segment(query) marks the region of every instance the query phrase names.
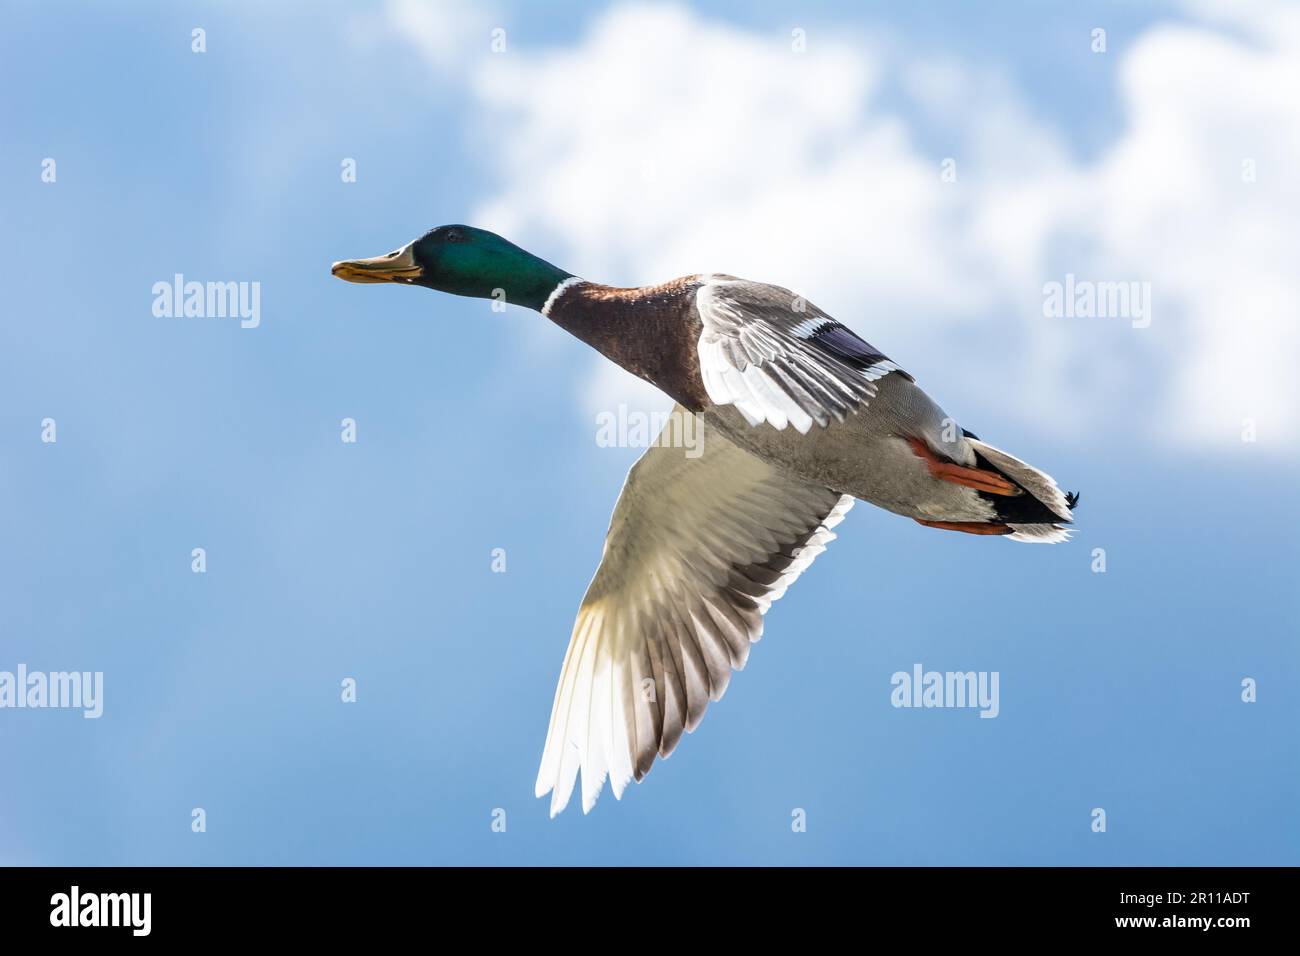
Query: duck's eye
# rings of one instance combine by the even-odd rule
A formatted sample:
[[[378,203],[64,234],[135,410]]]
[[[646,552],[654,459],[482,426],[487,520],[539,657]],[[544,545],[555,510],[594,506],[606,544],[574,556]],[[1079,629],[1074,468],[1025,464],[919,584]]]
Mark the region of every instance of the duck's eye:
[[[458,231],[452,230],[447,232],[444,238],[448,242],[462,242],[466,240],[466,236]]]

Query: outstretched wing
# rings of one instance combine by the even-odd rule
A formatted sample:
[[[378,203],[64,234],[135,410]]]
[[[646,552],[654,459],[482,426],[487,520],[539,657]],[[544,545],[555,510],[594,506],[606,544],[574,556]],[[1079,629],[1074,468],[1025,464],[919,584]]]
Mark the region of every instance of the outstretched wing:
[[[875,380],[900,369],[882,353],[822,311],[784,288],[727,277],[711,276],[697,291],[696,302],[703,326],[698,345],[701,375],[708,395],[716,405],[734,405],[752,426],[767,422],[779,430],[791,425],[804,434],[815,423],[823,427],[865,407],[876,394]]]
[[[853,498],[785,475],[735,446],[679,405],[660,438],[631,469],[613,514],[600,565],[580,606],[559,681],[536,787],[538,797],[552,791],[551,816],[566,807],[581,769],[584,813],[592,807],[608,775],[617,798],[631,779],[641,780],[658,755],[669,756],[685,731],[696,728],[710,700],[721,698],[733,670],[744,667],[751,643],[762,635],[762,615],[835,536],[831,530],[851,507]],[[673,448],[664,437],[685,434],[684,425],[695,431],[699,446]]]

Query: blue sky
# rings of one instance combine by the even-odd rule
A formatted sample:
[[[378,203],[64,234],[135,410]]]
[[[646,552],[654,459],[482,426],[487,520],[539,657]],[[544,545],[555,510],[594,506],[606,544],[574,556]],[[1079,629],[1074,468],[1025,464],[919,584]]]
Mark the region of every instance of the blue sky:
[[[1297,128],[1293,103],[1229,87],[1254,63],[1263,78],[1297,34],[1178,7],[998,5],[726,4],[666,7],[575,5],[140,4],[112,15],[90,4],[10,3],[0,44],[0,194],[7,321],[0,323],[0,669],[103,671],[106,703],[98,721],[67,710],[0,710],[0,862],[11,864],[1297,864],[1297,752],[1297,398],[1286,361],[1296,334],[1281,321],[1296,281],[1269,258],[1298,201],[1279,171],[1295,156],[1256,130]],[[714,268],[795,286],[896,358],[966,426],[1083,492],[1075,541],[1047,549],[937,532],[859,504],[824,557],[768,615],[766,636],[696,733],[623,797],[552,819],[531,792],[563,651],[621,482],[638,449],[597,447],[593,410],[656,401],[535,314],[411,289],[344,285],[328,275],[333,259],[384,253],[439,222],[483,224],[588,277],[631,285]],[[1152,325],[1043,318],[1040,286],[1066,273],[1151,282],[1160,309]],[[889,676],[918,662],[931,669],[999,671],[1001,714],[893,709]],[[261,323],[154,317],[151,287],[173,277],[261,283]],[[806,79],[781,73],[792,28],[807,29]],[[1259,158],[1259,188],[1242,199],[1237,157]],[[960,191],[940,192],[943,158],[957,157]],[[694,38],[704,46],[660,72],[653,65]],[[1158,69],[1198,53],[1193,77]],[[488,53],[489,29],[507,30],[507,53]],[[1089,50],[1090,29],[1107,28],[1108,52]],[[192,548],[206,548],[208,573],[190,573]],[[357,679],[358,702],[339,702],[342,678]],[[645,61],[622,54],[629,37],[644,38]],[[491,573],[491,549],[506,548],[508,572]],[[191,28],[207,30],[207,53],[191,53]],[[340,442],[342,418],[358,422],[358,442]],[[1244,677],[1258,681],[1258,702],[1240,701]],[[207,833],[190,832],[194,807],[207,811]],[[42,419],[57,420],[57,443],[41,442]],[[340,181],[342,159],[357,160],[357,182]],[[1090,831],[1094,807],[1106,808],[1107,832]]]

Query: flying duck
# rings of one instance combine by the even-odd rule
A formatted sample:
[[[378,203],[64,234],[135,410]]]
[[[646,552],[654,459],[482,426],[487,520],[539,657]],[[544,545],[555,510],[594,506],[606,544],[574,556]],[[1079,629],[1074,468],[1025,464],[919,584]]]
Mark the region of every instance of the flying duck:
[[[710,700],[718,700],[762,633],[764,614],[836,535],[831,532],[858,498],[929,527],[1024,542],[1063,542],[1078,496],[1063,494],[1050,476],[962,429],[892,360],[832,317],[787,289],[721,274],[692,275],[649,287],[616,288],[580,279],[486,230],[447,224],[384,256],[335,262],[331,273],[350,282],[408,284],[469,297],[491,298],[534,309],[620,366],[656,386],[677,403],[669,422],[695,415],[703,450],[688,454],[665,434],[632,466],[615,507],[598,568],[582,600],[560,674],[535,790],[538,798],[550,793],[552,817],[566,807],[581,769],[583,811],[591,810],[608,776],[616,798],[699,724]]]

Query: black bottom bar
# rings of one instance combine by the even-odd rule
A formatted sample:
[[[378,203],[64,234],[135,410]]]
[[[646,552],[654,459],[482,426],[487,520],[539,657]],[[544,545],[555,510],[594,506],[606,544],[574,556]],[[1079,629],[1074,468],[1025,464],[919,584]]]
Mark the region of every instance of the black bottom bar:
[[[615,870],[359,868],[39,868],[0,870],[0,916],[7,940],[33,937],[95,944],[113,937],[207,942],[288,939],[298,942],[382,941],[472,924],[491,934],[517,932],[556,940],[648,941],[666,933],[698,939],[709,924],[721,935],[740,937],[781,924],[851,931],[859,938],[908,926],[923,939],[963,938],[969,941],[1105,936],[1177,940],[1198,937],[1228,942],[1258,930],[1278,932],[1288,926],[1296,870],[1271,868],[995,869],[633,869]]]

